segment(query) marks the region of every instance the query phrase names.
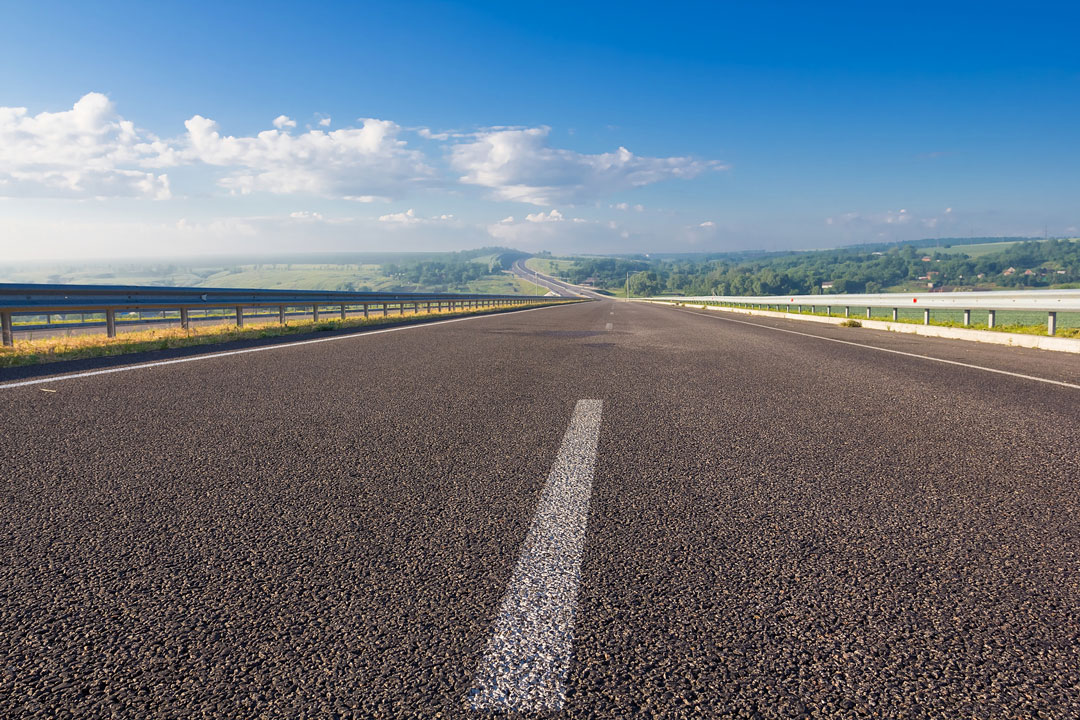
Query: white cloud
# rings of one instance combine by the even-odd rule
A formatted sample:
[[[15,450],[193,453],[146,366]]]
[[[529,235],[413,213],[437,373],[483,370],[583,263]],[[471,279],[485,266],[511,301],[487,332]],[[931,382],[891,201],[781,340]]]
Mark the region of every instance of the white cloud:
[[[297,211],[290,213],[289,217],[294,219],[307,220],[322,220],[324,216],[320,213],[311,211]]]
[[[354,202],[363,203],[389,202],[392,200],[388,197],[373,195],[362,195],[356,196],[350,195],[342,196],[342,199]]]
[[[332,120],[329,116],[318,120],[318,125],[322,127],[330,127]]]
[[[274,119],[272,124],[280,130],[287,128],[295,128],[297,124],[296,121],[284,115],[281,115]]]
[[[546,214],[542,211],[540,212],[526,215],[526,221],[535,223],[544,222],[560,222],[564,220],[563,216],[557,209],[553,209]]]
[[[153,135],[136,129],[133,123],[118,115],[111,101],[101,93],[88,93],[76,102],[70,110],[32,115],[24,107],[0,107],[0,196],[19,197],[123,197],[138,196],[166,200],[171,194],[168,176],[148,171],[177,164],[179,157],[173,149]]]
[[[704,228],[712,228],[716,226],[716,223],[710,220],[709,221],[705,221],[699,224],[699,227]]]
[[[210,165],[237,169],[219,181],[219,185],[233,192],[244,194],[261,191],[282,194],[301,193],[354,198],[373,197],[430,176],[432,172],[421,153],[408,149],[405,142],[397,139],[399,128],[394,122],[366,118],[361,128],[348,128],[331,131],[313,130],[297,135],[275,129],[263,131],[252,137],[221,136],[214,120],[197,115],[186,121],[186,157]]]
[[[404,224],[421,222],[421,218],[416,217],[414,210],[410,208],[407,211],[382,215],[377,219],[381,222],[385,222],[400,223]]]
[[[379,222],[403,225],[412,225],[426,223],[446,222],[455,220],[454,214],[442,214],[433,216],[429,218],[418,216],[415,212],[415,210],[411,208],[403,212],[386,214],[378,217]]]
[[[674,178],[693,178],[710,169],[723,169],[720,163],[684,157],[653,158],[637,156],[621,146],[616,152],[591,155],[546,146],[547,128],[507,129],[497,128],[475,134],[474,141],[452,145],[450,156],[451,167],[462,173],[461,182],[490,188],[496,198],[542,205],[558,202],[577,202]]]
[[[438,132],[440,133],[433,132],[428,128],[422,128],[417,129],[417,134],[424,139],[433,140],[444,141],[450,138],[452,134],[448,132]]]
[[[519,222],[512,215],[487,226],[488,234],[500,242],[525,249],[558,248],[569,251],[594,246],[600,242],[613,250],[621,246],[620,238],[624,239],[630,235],[615,223],[590,221],[582,218],[566,218],[557,210],[529,214]]]

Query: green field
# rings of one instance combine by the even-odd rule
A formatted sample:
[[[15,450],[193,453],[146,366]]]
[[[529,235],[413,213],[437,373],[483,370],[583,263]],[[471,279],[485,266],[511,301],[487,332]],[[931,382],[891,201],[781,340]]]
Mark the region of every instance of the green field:
[[[27,283],[119,285],[278,289],[428,292],[450,292],[500,294],[535,294],[537,286],[519,280],[507,272],[497,272],[478,279],[449,285],[427,286],[410,283],[387,275],[382,265],[366,263],[343,264],[321,263],[258,263],[238,265],[183,266],[179,264],[126,263],[74,266],[13,266],[0,268],[0,282]],[[475,258],[471,262],[488,265],[497,257],[493,254]]]
[[[525,266],[530,269],[555,277],[560,277],[561,272],[575,265],[575,260],[533,257],[525,260]]]
[[[1006,249],[1014,245],[1020,244],[1020,241],[1005,241],[990,243],[977,243],[965,245],[939,246],[918,247],[917,252],[927,254],[939,253],[945,255],[967,255],[973,258],[989,255]]]

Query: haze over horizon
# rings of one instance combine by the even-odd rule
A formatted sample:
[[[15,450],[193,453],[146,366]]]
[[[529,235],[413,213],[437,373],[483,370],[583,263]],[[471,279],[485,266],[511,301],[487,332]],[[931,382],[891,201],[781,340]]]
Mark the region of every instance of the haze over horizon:
[[[823,8],[791,3],[720,5],[429,3],[381,5],[327,4],[315,9],[276,3],[186,6],[112,2],[97,6],[44,2],[6,6],[0,29],[0,247],[6,260],[309,252],[425,251],[497,246],[568,253],[694,252],[803,249],[930,237],[1080,235],[1079,59],[1074,38],[1080,11],[1064,4],[905,5],[892,8],[844,3]]]

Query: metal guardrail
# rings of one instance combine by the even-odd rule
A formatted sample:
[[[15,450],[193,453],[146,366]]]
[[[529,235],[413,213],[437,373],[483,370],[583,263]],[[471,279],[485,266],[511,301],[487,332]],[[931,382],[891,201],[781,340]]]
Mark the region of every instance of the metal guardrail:
[[[923,323],[929,325],[931,320],[931,311],[945,309],[963,312],[963,325],[971,325],[971,310],[984,310],[988,312],[988,327],[994,328],[998,311],[1034,311],[1047,313],[1047,334],[1053,336],[1057,331],[1057,312],[1080,312],[1080,290],[1028,290],[1021,291],[955,292],[929,293],[835,294],[764,296],[663,296],[645,299],[656,302],[698,303],[737,307],[748,307],[780,311],[787,311],[797,308],[800,313],[806,305],[814,312],[821,307],[831,316],[833,307],[843,307],[845,316],[850,316],[851,307],[865,308],[868,319],[873,308],[887,308],[892,310],[892,320],[897,321],[901,309],[915,308],[923,310]]]
[[[49,285],[43,284],[0,284],[0,325],[4,345],[13,345],[13,317],[19,315],[43,315],[70,313],[105,313],[108,337],[116,337],[116,312],[151,310],[178,310],[181,326],[189,327],[191,310],[233,309],[237,327],[243,327],[245,308],[277,308],[279,322],[285,323],[286,308],[307,307],[316,321],[327,306],[336,308],[344,320],[348,308],[360,309],[367,318],[372,310],[380,311],[384,317],[396,305],[402,313],[409,307],[419,313],[422,306],[426,312],[472,308],[572,301],[577,299],[535,296],[438,293],[388,293],[169,287],[150,286]]]

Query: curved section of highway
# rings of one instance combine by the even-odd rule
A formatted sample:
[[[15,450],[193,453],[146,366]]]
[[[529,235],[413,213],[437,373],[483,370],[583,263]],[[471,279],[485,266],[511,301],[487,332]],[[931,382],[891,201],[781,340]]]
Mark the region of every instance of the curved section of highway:
[[[546,288],[552,293],[561,297],[580,297],[599,300],[611,299],[610,296],[606,296],[581,286],[572,284],[528,268],[525,264],[525,259],[517,259],[511,267],[511,272],[523,279]]]
[[[1071,356],[770,319],[742,318],[634,303],[595,302],[308,342],[21,386],[0,383],[0,454],[5,460],[0,507],[0,716],[349,717],[633,717],[1080,717],[1080,368]]]

